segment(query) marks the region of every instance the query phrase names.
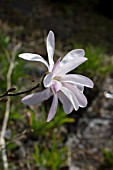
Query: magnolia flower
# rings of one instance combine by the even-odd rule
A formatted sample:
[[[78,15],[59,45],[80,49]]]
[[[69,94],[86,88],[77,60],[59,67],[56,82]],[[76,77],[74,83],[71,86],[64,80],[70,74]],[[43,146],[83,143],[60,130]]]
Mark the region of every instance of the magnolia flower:
[[[37,61],[41,62],[47,66],[48,70],[48,74],[44,77],[43,82],[43,84],[45,88],[45,90],[41,92],[31,94],[26,96],[22,99],[22,103],[26,104],[27,105],[34,105],[50,98],[50,96],[53,96],[53,100],[50,109],[47,120],[47,122],[51,121],[54,117],[55,116],[58,104],[58,99],[59,99],[63,106],[64,112],[68,114],[72,112],[74,110],[73,109],[77,111],[80,107],[86,107],[87,103],[87,99],[83,93],[84,89],[84,86],[91,88],[93,88],[93,82],[88,78],[84,76],[76,74],[66,74],[69,72],[74,69],[87,60],[84,56],[85,53],[83,49],[76,49],[69,52],[62,60],[58,59],[56,63],[54,63],[53,56],[54,55],[55,43],[54,32],[50,31],[47,37],[47,42],[46,42],[48,57],[48,62],[39,55],[38,54],[24,53],[19,55],[19,57],[24,58],[22,59],[33,61]]]

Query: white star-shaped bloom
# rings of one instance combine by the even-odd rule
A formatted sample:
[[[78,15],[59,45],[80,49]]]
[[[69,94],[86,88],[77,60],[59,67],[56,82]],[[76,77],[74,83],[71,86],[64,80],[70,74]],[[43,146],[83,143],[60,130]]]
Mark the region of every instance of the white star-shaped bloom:
[[[45,88],[45,90],[41,92],[31,94],[26,96],[22,99],[22,103],[26,104],[27,105],[34,105],[40,103],[49,98],[53,95],[53,99],[48,116],[47,121],[47,122],[51,121],[54,117],[55,116],[58,104],[58,99],[59,99],[63,106],[64,112],[68,114],[72,112],[74,108],[76,111],[81,107],[86,107],[87,103],[87,99],[83,93],[84,89],[84,86],[91,88],[93,88],[93,82],[88,78],[84,76],[76,74],[66,74],[69,72],[74,69],[87,60],[88,59],[84,57],[85,53],[83,49],[76,49],[69,52],[62,60],[58,59],[56,63],[54,63],[53,56],[54,55],[55,43],[54,32],[50,31],[47,37],[47,41],[46,43],[49,63],[39,55],[38,54],[24,53],[19,55],[19,57],[24,58],[22,59],[33,61],[37,61],[41,62],[47,66],[48,70],[48,74],[44,77],[43,82],[43,84]]]

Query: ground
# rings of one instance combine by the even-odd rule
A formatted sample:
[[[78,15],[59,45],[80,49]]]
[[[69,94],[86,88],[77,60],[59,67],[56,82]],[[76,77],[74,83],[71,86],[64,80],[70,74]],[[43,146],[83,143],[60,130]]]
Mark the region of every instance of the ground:
[[[35,1],[30,1],[2,0],[0,3],[0,24],[1,32],[5,35],[10,35],[12,39],[12,46],[20,41],[22,44],[22,51],[26,51],[38,53],[42,55],[47,58],[46,52],[44,51],[45,47],[44,37],[45,38],[49,30],[54,30],[56,37],[56,56],[61,57],[68,51],[75,47],[79,44],[83,46],[88,46],[86,45],[91,44],[96,47],[101,46],[106,49],[107,53],[112,59],[113,49],[113,21],[112,14],[106,16],[106,12],[104,11],[104,7],[100,8],[102,2],[100,1],[91,2],[88,0],[85,4],[82,0],[74,2],[67,0],[65,4],[64,1],[53,1],[47,0],[46,2],[42,1],[41,2],[34,0]],[[98,89],[96,85],[93,92],[90,91],[88,95],[89,97],[91,92],[93,94],[90,103],[86,109],[81,111],[79,116],[69,115],[77,118],[76,123],[66,126],[68,132],[67,135],[66,141],[68,148],[69,157],[68,164],[68,170],[102,170],[113,169],[113,167],[107,167],[104,163],[104,154],[102,150],[105,149],[112,152],[113,146],[113,134],[112,136],[113,128],[113,100],[106,97],[106,92],[113,93],[113,86],[112,73],[110,73],[100,81],[96,79],[95,83],[99,84]],[[38,72],[43,72],[43,66],[42,65],[38,68]],[[29,147],[31,142],[29,141]]]

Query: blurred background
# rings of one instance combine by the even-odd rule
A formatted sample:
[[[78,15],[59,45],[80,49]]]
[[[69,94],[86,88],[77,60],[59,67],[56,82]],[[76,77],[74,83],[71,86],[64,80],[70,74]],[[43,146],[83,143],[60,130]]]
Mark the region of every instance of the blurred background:
[[[55,33],[55,60],[63,56],[71,50],[81,48],[85,50],[88,61],[71,72],[84,75],[92,79],[95,85],[93,89],[85,89],[85,94],[88,99],[88,106],[84,109],[80,109],[76,112],[74,111],[70,115],[66,115],[63,111],[62,106],[59,104],[56,116],[50,123],[46,123],[47,114],[50,108],[51,100],[45,101],[41,106],[26,106],[21,103],[21,99],[26,94],[16,96],[0,98],[0,130],[3,131],[3,123],[6,113],[8,113],[8,121],[6,125],[4,133],[5,145],[2,149],[0,147],[0,169],[17,170],[103,170],[113,170],[113,68],[113,4],[112,0],[97,0],[93,1],[89,0],[45,0],[47,1],[41,0],[0,0],[0,95],[6,92],[7,89],[13,88],[9,93],[15,93],[28,90],[37,85],[46,70],[43,64],[30,62],[22,60],[18,56],[19,53],[28,52],[36,53],[41,55],[47,60],[47,55],[45,43],[48,32],[51,30]],[[6,160],[8,167],[5,168],[3,156],[3,152],[5,149],[7,158]],[[32,92],[40,90],[41,89],[37,89]],[[7,106],[9,107],[7,111]]]

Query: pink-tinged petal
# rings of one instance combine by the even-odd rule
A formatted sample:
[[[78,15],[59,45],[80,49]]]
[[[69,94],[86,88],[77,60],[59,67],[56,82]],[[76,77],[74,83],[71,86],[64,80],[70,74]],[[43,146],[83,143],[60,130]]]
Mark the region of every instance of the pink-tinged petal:
[[[60,82],[56,80],[52,80],[52,86],[51,87],[54,93],[58,92],[60,90],[62,86],[61,82]]]
[[[94,85],[92,81],[88,78],[84,76],[75,74],[69,74],[62,76],[60,79],[61,82],[68,82],[73,84],[85,86],[91,88],[93,88]]]
[[[69,99],[67,97],[63,92],[59,91],[58,93],[57,91],[58,98],[61,102],[63,105],[64,112],[68,114],[72,112],[73,110],[73,106]]]
[[[83,49],[77,49],[70,51],[62,60],[60,66],[61,64],[61,68],[59,70],[58,75],[63,75],[74,69],[87,60],[88,59],[84,57],[85,53]]]
[[[83,93],[84,91],[84,86],[78,85],[79,84],[76,85],[72,84],[75,86]]]
[[[46,75],[43,81],[44,87],[50,87],[52,84],[52,79],[53,75],[54,74],[50,73]]]
[[[47,49],[49,64],[49,71],[51,71],[54,65],[53,56],[54,55],[55,43],[54,33],[51,31],[50,31],[47,37]]]
[[[58,99],[56,93],[53,98],[52,104],[48,115],[47,122],[51,121],[54,117],[56,113],[58,104]]]
[[[27,105],[35,105],[35,104],[43,102],[43,101],[48,99],[51,95],[51,93],[50,88],[45,89],[44,91],[32,94],[26,96],[22,99],[22,103],[26,104]]]
[[[73,84],[66,83],[62,84],[71,91],[76,97],[79,103],[79,106],[82,107],[86,107],[87,103],[87,100],[84,94],[79,90],[78,89],[77,87],[72,85]]]
[[[61,91],[65,94],[72,104],[75,110],[78,110],[79,106],[79,105],[78,101],[76,97],[70,90],[65,87],[62,86]]]
[[[53,75],[54,77],[57,73],[60,67],[60,57],[55,64],[52,70]]]
[[[47,66],[47,69],[49,67],[47,61],[43,59],[40,55],[36,54],[28,53],[22,53],[24,54],[19,54],[19,57],[24,59],[27,60],[32,61],[36,61],[41,62]]]

